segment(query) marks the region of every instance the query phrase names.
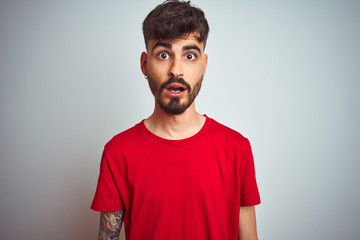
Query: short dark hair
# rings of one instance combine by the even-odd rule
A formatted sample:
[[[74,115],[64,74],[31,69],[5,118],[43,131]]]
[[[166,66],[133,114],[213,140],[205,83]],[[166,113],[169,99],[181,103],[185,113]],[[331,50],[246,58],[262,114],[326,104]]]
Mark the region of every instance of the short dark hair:
[[[159,40],[167,40],[174,39],[186,36],[194,32],[199,33],[197,41],[203,42],[205,47],[209,31],[209,27],[203,11],[199,8],[190,5],[190,1],[169,0],[159,5],[148,14],[143,23],[143,32],[146,48],[148,47],[148,43],[150,39]]]

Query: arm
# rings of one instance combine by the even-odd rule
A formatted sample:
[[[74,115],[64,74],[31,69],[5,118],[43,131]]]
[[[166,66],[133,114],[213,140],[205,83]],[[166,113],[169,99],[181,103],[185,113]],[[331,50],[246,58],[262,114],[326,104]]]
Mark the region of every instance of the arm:
[[[240,207],[239,228],[238,240],[258,240],[256,226],[255,206],[248,206],[246,207]]]
[[[120,232],[124,219],[125,208],[124,210],[112,212],[101,212],[100,219],[100,228],[99,233],[98,240],[118,240],[119,238]]]

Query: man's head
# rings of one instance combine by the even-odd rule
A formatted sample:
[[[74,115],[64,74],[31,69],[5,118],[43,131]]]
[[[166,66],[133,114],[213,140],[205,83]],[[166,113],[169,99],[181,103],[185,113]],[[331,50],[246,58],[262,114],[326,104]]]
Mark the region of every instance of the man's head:
[[[159,5],[152,11],[148,15],[144,21],[143,26],[143,30],[147,52],[143,52],[141,59],[141,70],[148,79],[149,85],[157,103],[161,109],[170,114],[181,114],[191,105],[200,90],[202,81],[207,65],[207,56],[204,52],[205,44],[208,36],[209,28],[203,12],[199,9],[191,6],[189,2],[172,1],[168,1]]]

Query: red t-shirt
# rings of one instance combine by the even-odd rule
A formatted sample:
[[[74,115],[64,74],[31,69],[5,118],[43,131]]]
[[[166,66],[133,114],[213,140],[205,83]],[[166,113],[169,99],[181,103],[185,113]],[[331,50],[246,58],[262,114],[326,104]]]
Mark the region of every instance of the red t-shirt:
[[[158,137],[149,131],[145,126],[143,121],[131,128],[117,135],[105,145],[100,168],[100,173],[96,193],[91,208],[96,211],[109,212],[126,209],[124,219],[126,240],[142,240],[146,239],[167,240],[193,240],[234,240],[238,238],[239,213],[240,206],[249,206],[259,204],[260,199],[256,182],[253,158],[249,141],[239,133],[225,126],[206,116],[205,124],[199,132],[192,137],[180,140],[169,140]]]

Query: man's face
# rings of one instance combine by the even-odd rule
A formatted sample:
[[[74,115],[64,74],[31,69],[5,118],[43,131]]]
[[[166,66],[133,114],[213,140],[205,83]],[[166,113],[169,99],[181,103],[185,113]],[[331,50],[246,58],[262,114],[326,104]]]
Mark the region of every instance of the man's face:
[[[141,66],[143,74],[147,76],[149,85],[157,104],[166,112],[170,114],[182,114],[193,102],[200,90],[203,77],[205,73],[207,62],[207,55],[203,53],[204,44],[198,42],[195,34],[191,34],[187,37],[164,41],[150,40],[147,47],[148,53],[143,53],[141,57]]]

